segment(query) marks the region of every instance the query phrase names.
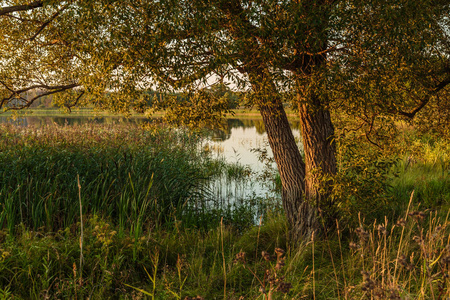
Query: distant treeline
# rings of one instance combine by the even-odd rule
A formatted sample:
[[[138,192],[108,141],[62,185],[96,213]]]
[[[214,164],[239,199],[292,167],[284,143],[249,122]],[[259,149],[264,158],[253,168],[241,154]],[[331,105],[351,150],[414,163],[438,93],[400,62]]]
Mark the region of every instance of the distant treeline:
[[[229,109],[234,109],[239,107],[245,105],[245,96],[244,92],[237,92],[232,90],[224,84],[216,84],[205,90],[215,97],[225,99],[227,100]],[[146,95],[145,102],[141,102],[140,105],[134,105],[132,109],[138,112],[144,111],[146,107],[150,107],[156,105],[164,105],[165,100],[169,97],[176,97],[181,102],[188,100],[185,94],[181,93],[166,93],[150,90],[143,93]],[[46,91],[34,90],[26,94],[25,99],[29,100],[41,95],[43,96],[36,99],[30,107],[33,108],[49,108],[58,106],[53,100],[53,95],[43,95]]]

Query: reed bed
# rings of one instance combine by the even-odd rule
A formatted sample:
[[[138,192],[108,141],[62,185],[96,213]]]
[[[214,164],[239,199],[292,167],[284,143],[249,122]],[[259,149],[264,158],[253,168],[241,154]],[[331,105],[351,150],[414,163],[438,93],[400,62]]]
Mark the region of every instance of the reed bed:
[[[137,126],[127,125],[91,125],[58,126],[54,125],[37,128],[2,125],[0,129],[0,205],[2,209],[0,213],[0,228],[6,227],[12,233],[20,223],[34,230],[43,227],[48,231],[56,231],[76,223],[80,217],[79,193],[85,215],[97,215],[117,223],[120,232],[126,230],[139,231],[145,226],[156,226],[182,219],[183,208],[206,197],[208,192],[205,188],[205,182],[217,169],[207,155],[197,150],[198,138],[194,135],[161,127],[146,130]],[[80,192],[77,180],[79,177]]]

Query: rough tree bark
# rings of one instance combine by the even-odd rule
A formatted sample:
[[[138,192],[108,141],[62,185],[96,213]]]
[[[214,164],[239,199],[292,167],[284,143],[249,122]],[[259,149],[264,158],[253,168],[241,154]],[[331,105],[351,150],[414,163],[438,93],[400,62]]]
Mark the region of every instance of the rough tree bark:
[[[312,233],[320,230],[319,213],[318,209],[322,209],[324,221],[328,223],[335,217],[330,195],[332,184],[332,178],[336,173],[337,169],[336,156],[336,149],[334,139],[334,128],[329,110],[316,94],[311,94],[306,101],[300,101],[302,96],[298,93],[299,112],[305,157],[304,162],[293,135],[281,100],[276,92],[276,88],[269,76],[267,72],[259,70],[256,77],[253,72],[256,69],[253,64],[253,69],[247,69],[253,88],[256,92],[263,89],[265,95],[271,95],[269,99],[262,100],[258,105],[264,123],[268,138],[280,175],[282,186],[282,199],[285,212],[291,228],[291,235],[295,240],[304,237],[310,237]]]
[[[319,227],[316,210],[312,203],[305,198],[305,164],[302,159],[299,149],[296,143],[281,101],[275,103],[270,105],[260,105],[259,107],[268,137],[269,143],[273,153],[280,175],[282,186],[282,195],[283,207],[290,225],[291,225],[291,237],[298,240],[302,237],[310,237]]]
[[[327,58],[325,53],[328,47],[326,37],[322,41],[321,45],[316,54],[303,54],[298,57],[298,62],[297,69],[293,72],[297,78],[297,101],[300,120],[302,139],[305,156],[305,199],[313,207],[320,209],[321,217],[327,228],[330,224],[334,224],[336,213],[331,197],[332,186],[333,178],[337,171],[336,151],[334,127],[328,107],[328,99],[326,95],[320,95],[320,91],[310,87],[305,89],[310,91],[303,94],[305,87],[300,78],[306,76],[313,78],[314,69],[319,69],[326,68]]]
[[[246,72],[249,76],[252,87],[255,93],[264,95],[258,101],[258,107],[260,111],[268,138],[280,176],[282,187],[282,201],[286,216],[291,227],[291,237],[295,240],[305,237],[310,237],[313,233],[318,231],[319,227],[317,208],[305,196],[306,189],[305,184],[306,167],[292,132],[281,98],[277,92],[276,87],[267,69],[262,68],[263,64],[255,64],[255,56],[252,56],[252,61],[246,65]]]
[[[336,173],[337,169],[336,156],[336,148],[334,138],[334,128],[329,110],[320,102],[317,96],[312,95],[306,104],[299,101],[299,112],[305,157],[305,197],[308,202],[321,209],[323,212],[324,221],[328,222],[330,218],[335,217],[330,195],[332,184],[332,178]]]

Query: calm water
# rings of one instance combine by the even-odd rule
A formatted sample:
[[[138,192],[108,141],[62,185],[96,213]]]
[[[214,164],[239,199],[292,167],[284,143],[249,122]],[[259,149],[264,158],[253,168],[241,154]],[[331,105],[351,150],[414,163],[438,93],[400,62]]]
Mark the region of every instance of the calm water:
[[[253,150],[260,149],[258,150],[267,151],[268,158],[272,158],[272,152],[269,146],[267,135],[264,128],[264,125],[261,119],[228,119],[228,128],[224,131],[216,131],[217,133],[211,136],[211,144],[217,146],[227,161],[232,163],[237,162],[250,166],[253,171],[262,171],[264,165],[259,159],[259,154]],[[298,121],[290,124],[294,134],[297,139],[300,139],[300,134]],[[302,148],[301,144],[298,145]]]
[[[210,135],[204,146],[209,148],[216,157],[224,158],[228,163],[237,163],[250,170],[252,174],[240,182],[233,181],[223,178],[213,183],[212,189],[216,194],[215,198],[219,198],[225,201],[236,201],[240,199],[247,199],[250,197],[276,197],[267,182],[261,180],[262,174],[268,171],[267,166],[271,168],[276,168],[274,163],[265,163],[260,161],[260,152],[266,153],[268,158],[272,158],[272,152],[269,146],[267,136],[261,119],[228,119],[225,129],[211,131]],[[54,117],[36,116],[18,117],[15,121],[8,117],[0,117],[0,123],[7,122],[15,124],[19,126],[35,126],[37,127],[48,124],[69,125],[82,124],[91,122],[108,124],[120,122],[133,123],[138,124],[146,121],[145,118],[99,117],[60,116]],[[299,139],[300,135],[298,122],[292,122],[291,125],[295,138]],[[300,148],[303,146],[299,143]]]
[[[261,161],[261,153],[265,153],[270,161],[273,157],[273,155],[269,145],[267,136],[261,119],[227,119],[227,130],[217,130],[211,135],[208,143],[218,157],[222,157],[229,163],[237,163],[251,170],[251,174],[247,180],[240,181],[229,180],[225,177],[217,181],[212,183],[212,190],[216,191],[216,198],[229,202],[237,202],[248,199],[263,198],[279,199],[280,195],[273,191],[273,182],[265,177],[265,174],[273,173],[276,168],[275,163],[267,160]],[[299,124],[294,122],[290,124],[295,137],[299,140],[300,138]],[[298,147],[302,148],[300,142]]]
[[[20,126],[32,126],[39,127],[45,125],[50,125],[54,124],[61,125],[78,125],[88,123],[112,124],[117,122],[134,123],[136,124],[144,122],[147,119],[138,117],[129,118],[121,117],[95,117],[73,116],[67,115],[69,116],[34,116],[18,117],[14,119],[8,117],[0,116],[0,123],[11,123]]]

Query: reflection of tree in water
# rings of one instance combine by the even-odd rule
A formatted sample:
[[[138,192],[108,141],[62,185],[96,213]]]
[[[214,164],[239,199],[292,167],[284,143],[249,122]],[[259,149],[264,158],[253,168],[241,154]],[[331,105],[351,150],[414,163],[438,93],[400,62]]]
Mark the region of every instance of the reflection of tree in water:
[[[225,123],[223,124],[222,128],[216,128],[212,129],[207,133],[208,137],[214,140],[217,140],[224,141],[230,138],[231,134],[231,130],[232,128],[236,128],[243,127],[241,120],[237,119],[227,119]]]
[[[16,126],[25,126],[27,125],[26,120],[26,118],[20,117],[13,118],[8,116],[9,117],[0,117],[0,121],[1,123],[5,123],[12,124]]]
[[[265,128],[262,119],[243,119],[238,121],[240,121],[240,126],[237,126],[235,127],[251,128],[255,127],[257,133],[260,134],[264,134],[265,132]]]
[[[227,119],[227,121],[224,128],[218,129],[212,129],[208,135],[208,137],[212,139],[224,141],[230,138],[232,128],[251,128],[255,127],[258,134],[263,134],[265,131],[263,121],[259,119]]]
[[[209,130],[207,134],[208,138],[212,139],[213,140],[225,141],[226,140],[230,137],[231,133],[231,131],[228,126],[227,128],[219,129],[213,129]]]
[[[53,123],[61,126],[68,125],[80,125],[84,123],[82,119],[80,118],[75,118],[57,117],[53,117],[49,119],[53,122]]]
[[[255,130],[256,128],[257,133],[263,135],[261,134],[265,133],[265,128],[264,124],[262,120],[255,120],[254,124]]]
[[[231,128],[255,128],[257,133],[261,135],[265,133],[265,127],[262,119],[227,119],[227,121],[224,128],[218,129],[214,129],[207,135],[212,139],[224,141],[230,138],[231,134]],[[300,124],[299,120],[290,121],[291,128],[300,130]]]
[[[297,121],[292,121],[290,120],[289,122],[291,126],[292,129],[296,129],[301,130],[300,125],[300,121],[296,120]]]
[[[26,123],[31,126],[38,127],[49,125],[53,125],[55,124],[60,126],[69,125],[80,125],[86,122],[86,118],[78,117],[58,117],[42,116],[36,117],[32,116],[30,117],[26,117],[27,122]]]
[[[231,133],[231,128],[232,128],[249,127],[247,126],[246,126],[243,120],[237,119],[227,119],[227,129],[228,133]]]
[[[257,132],[257,133],[261,134],[265,133],[265,128],[262,120],[260,119],[230,119],[228,124],[232,124],[231,128],[251,128],[255,127]]]

